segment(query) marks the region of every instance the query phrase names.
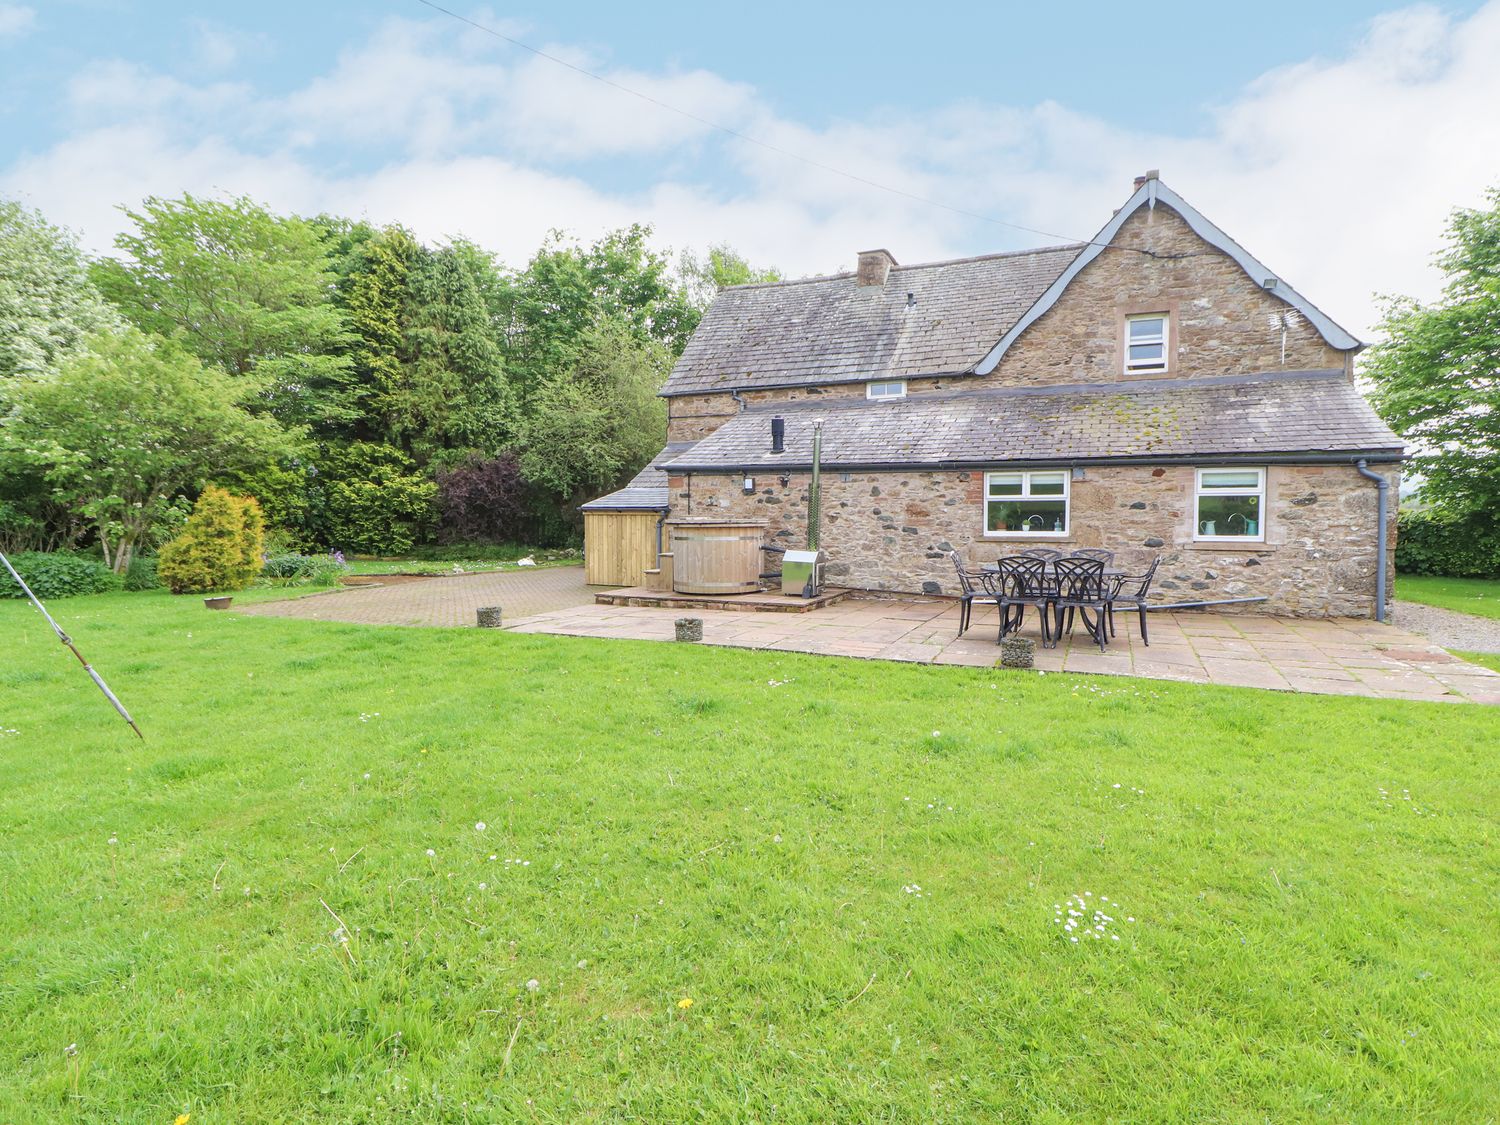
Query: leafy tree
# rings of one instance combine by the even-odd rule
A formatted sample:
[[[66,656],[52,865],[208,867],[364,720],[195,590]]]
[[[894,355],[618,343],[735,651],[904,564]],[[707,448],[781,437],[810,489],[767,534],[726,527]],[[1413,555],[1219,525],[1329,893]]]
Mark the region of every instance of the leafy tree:
[[[157,576],[175,594],[243,589],[259,572],[263,563],[264,521],[258,502],[252,497],[234,495],[222,488],[211,486],[204,489],[180,533],[162,547],[157,560]]]
[[[501,353],[477,272],[480,263],[473,255],[448,246],[419,256],[410,271],[403,318],[402,365],[395,382],[378,385],[372,404],[391,437],[424,461],[445,450],[473,450],[492,455],[499,450],[511,431],[511,402]]]
[[[690,250],[682,255],[681,270],[688,297],[697,309],[706,310],[721,289],[730,286],[781,281],[785,276],[775,268],[759,269],[752,267],[744,256],[725,243],[710,245],[705,258],[699,259]]]
[[[620,484],[660,450],[665,439],[666,406],[656,394],[673,360],[665,344],[640,338],[617,321],[589,329],[578,344],[572,364],[543,382],[522,430],[521,465],[527,479],[564,499],[596,494]]]
[[[252,469],[288,452],[288,437],[271,418],[251,415],[241,404],[246,387],[167,341],[153,341],[136,330],[92,337],[87,350],[67,358],[51,378],[22,380],[14,392],[12,411],[0,420],[0,464],[6,471],[32,472],[54,502],[73,508],[89,522],[108,562],[117,573],[124,573],[135,550],[150,545],[179,517],[185,494],[236,468]]]
[[[388,423],[369,414],[404,385],[404,328],[408,289],[412,271],[426,251],[406,229],[395,226],[385,228],[363,242],[349,257],[348,272],[340,287],[349,325],[358,339],[353,350],[355,377],[362,389],[367,409],[360,428],[362,439],[393,440]]]
[[[89,279],[87,268],[74,238],[67,232],[46,222],[39,214],[11,201],[0,200],[0,409],[4,403],[3,381],[9,377],[42,375],[54,370],[58,362],[80,350],[90,335],[119,327],[120,320]]]
[[[118,235],[116,245],[128,258],[101,260],[93,272],[100,289],[135,325],[148,332],[178,339],[199,358],[235,376],[253,376],[262,404],[284,423],[338,429],[360,418],[361,408],[351,374],[350,337],[342,311],[330,300],[335,280],[330,261],[327,229],[298,218],[278,216],[246,197],[219,202],[186,195],[176,201],[148,197],[140,211],[125,210],[136,230]]]
[[[661,345],[674,357],[681,352],[701,316],[684,287],[673,278],[668,259],[648,247],[650,227],[637,225],[606,235],[588,248],[566,243],[556,231],[523,271],[514,276],[499,305],[506,324],[507,354],[524,402],[554,373],[573,367],[593,331],[606,323],[622,324],[639,343]]]
[[[1448,229],[1448,246],[1436,259],[1449,279],[1441,300],[1426,306],[1405,297],[1389,301],[1382,326],[1385,342],[1371,349],[1363,372],[1375,383],[1374,403],[1389,425],[1415,444],[1414,467],[1423,475],[1422,498],[1450,515],[1500,512],[1500,190],[1487,192],[1488,208],[1454,211]]]

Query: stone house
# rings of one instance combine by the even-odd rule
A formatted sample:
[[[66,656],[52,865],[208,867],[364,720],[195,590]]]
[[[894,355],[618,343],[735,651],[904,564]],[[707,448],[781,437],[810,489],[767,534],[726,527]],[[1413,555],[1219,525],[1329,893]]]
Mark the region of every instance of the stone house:
[[[1150,173],[1091,242],[903,267],[885,249],[861,253],[854,273],[725,289],[712,305],[660,393],[669,401],[669,446],[626,489],[583,506],[586,512],[680,517],[763,519],[772,543],[804,544],[814,424],[821,423],[821,536],[830,583],[874,591],[939,594],[956,592],[950,549],[977,565],[1031,546],[1111,548],[1122,565],[1135,569],[1160,555],[1156,598],[1171,602],[1263,597],[1252,609],[1300,615],[1376,615],[1380,480],[1389,488],[1386,592],[1393,586],[1394,500],[1404,448],[1354,386],[1352,361],[1362,344]],[[785,440],[772,444],[776,417]]]

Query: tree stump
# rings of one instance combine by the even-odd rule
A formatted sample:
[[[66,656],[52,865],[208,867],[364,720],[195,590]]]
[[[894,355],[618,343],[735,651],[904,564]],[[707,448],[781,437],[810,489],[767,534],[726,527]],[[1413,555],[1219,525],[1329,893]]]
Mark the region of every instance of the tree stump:
[[[477,626],[481,628],[500,628],[502,624],[502,606],[487,606],[477,608]]]
[[[703,622],[701,618],[691,617],[676,618],[675,625],[675,632],[676,640],[680,642],[701,642],[703,635]]]
[[[1004,639],[1001,643],[1001,665],[1005,667],[1020,668],[1032,668],[1034,663],[1035,641],[1029,638],[1012,636]]]

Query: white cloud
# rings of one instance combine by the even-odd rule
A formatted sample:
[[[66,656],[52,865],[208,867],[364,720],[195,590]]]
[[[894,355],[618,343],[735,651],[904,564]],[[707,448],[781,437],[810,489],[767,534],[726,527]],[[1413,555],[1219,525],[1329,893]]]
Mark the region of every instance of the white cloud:
[[[798,273],[848,268],[857,248],[882,244],[908,262],[1051,241],[877,190],[712,130],[538,58],[511,54],[491,39],[435,21],[391,20],[305,86],[283,98],[258,97],[248,85],[195,84],[123,63],[91,65],[70,87],[76,132],[0,172],[0,192],[19,193],[102,250],[123,223],[113,203],[136,203],[145,193],[244,192],[303,214],[327,210],[405,223],[427,239],[462,233],[522,262],[554,226],[589,237],[631,221],[652,222],[662,243],[683,247],[728,240],[754,260]],[[1197,136],[1150,135],[1070,110],[1063,101],[1016,107],[970,99],[921,116],[887,112],[817,128],[773,115],[750,88],[705,72],[620,72],[566,44],[547,49],[654,97],[782,148],[907,192],[1070,238],[1089,237],[1128,193],[1132,176],[1150,167],[1287,279],[1355,332],[1368,332],[1378,315],[1372,291],[1434,294],[1438,280],[1429,263],[1450,208],[1480,203],[1483,188],[1500,177],[1491,155],[1500,149],[1500,0],[1458,20],[1425,5],[1383,15],[1342,57],[1310,60],[1266,73],[1214,113],[1211,126]]]
[[[0,40],[22,36],[32,30],[36,22],[36,14],[34,9],[28,6],[12,4],[0,4]]]

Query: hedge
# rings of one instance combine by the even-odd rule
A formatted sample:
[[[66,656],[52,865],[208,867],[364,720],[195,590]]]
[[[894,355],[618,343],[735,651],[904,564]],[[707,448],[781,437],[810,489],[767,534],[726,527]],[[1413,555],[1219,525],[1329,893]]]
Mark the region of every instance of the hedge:
[[[1421,510],[1401,511],[1398,517],[1398,544],[1396,552],[1397,571],[1410,574],[1489,579],[1500,578],[1500,519],[1477,513],[1456,517]]]
[[[105,592],[121,588],[121,579],[100,561],[88,557],[56,552],[23,552],[9,557],[12,564],[38,598],[49,599]],[[6,569],[0,566],[0,598],[23,598],[25,594]]]

